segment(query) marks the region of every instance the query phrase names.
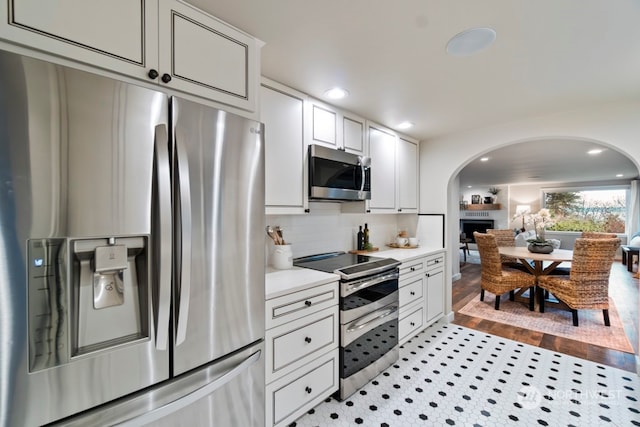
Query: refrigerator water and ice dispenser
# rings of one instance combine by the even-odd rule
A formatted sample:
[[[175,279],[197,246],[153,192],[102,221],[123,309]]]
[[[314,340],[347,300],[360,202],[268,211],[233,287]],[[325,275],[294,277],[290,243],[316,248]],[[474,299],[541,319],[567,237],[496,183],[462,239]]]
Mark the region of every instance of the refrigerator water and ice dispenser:
[[[29,242],[29,311],[30,371],[32,372],[72,362],[74,358],[149,338],[148,275],[148,238],[144,236],[83,239],[34,239]]]

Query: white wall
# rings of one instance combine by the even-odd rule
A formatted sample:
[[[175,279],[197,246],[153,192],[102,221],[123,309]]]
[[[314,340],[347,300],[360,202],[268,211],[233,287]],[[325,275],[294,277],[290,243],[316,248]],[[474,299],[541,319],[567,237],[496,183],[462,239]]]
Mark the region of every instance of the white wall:
[[[292,245],[293,256],[297,257],[327,252],[340,251],[346,251],[356,249],[356,235],[358,231],[358,226],[367,223],[370,231],[370,242],[381,250],[390,249],[384,245],[394,241],[399,229],[404,229],[412,236],[416,234],[417,220],[417,214],[341,214],[340,203],[310,203],[310,213],[303,215],[266,215],[266,223],[271,226],[280,225],[283,229],[283,236],[286,242]],[[271,239],[267,237],[265,231],[265,241],[267,245],[267,253],[270,254],[274,246]]]
[[[459,252],[457,244],[459,190],[457,176],[460,170],[472,160],[483,154],[505,145],[539,139],[570,137],[594,141],[621,152],[634,161],[636,166],[640,165],[640,100],[603,104],[566,112],[546,115],[484,128],[457,133],[420,142],[420,171],[429,171],[429,174],[421,174],[420,191],[420,213],[445,213],[449,225],[445,228],[449,234],[446,238],[447,244],[449,265],[457,265],[459,261]],[[447,281],[448,287],[447,312],[451,312],[451,269]]]

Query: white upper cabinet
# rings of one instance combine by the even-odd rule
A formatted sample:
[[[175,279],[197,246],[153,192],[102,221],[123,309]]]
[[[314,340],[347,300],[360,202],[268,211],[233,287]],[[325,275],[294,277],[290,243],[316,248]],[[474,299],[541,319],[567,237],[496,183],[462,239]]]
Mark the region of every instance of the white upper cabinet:
[[[366,213],[418,213],[418,143],[391,130],[372,123],[367,123],[366,133],[368,137],[368,152],[371,159],[371,200],[367,202],[364,208]],[[361,211],[360,207],[343,206],[342,211],[347,212]]]
[[[369,210],[373,213],[396,213],[396,135],[388,130],[374,125],[368,125],[369,147],[369,155],[371,158],[371,199],[369,202]]]
[[[263,79],[261,90],[260,120],[265,124],[265,201],[267,214],[300,214],[308,211],[307,182],[304,135],[304,95],[300,93],[271,81]]]
[[[342,126],[343,146],[346,151],[361,154],[365,154],[367,151],[365,147],[365,119],[359,117],[345,112],[342,116]]]
[[[114,0],[110,1],[88,0],[83,1],[67,0],[4,0],[0,9],[0,37],[12,42],[46,52],[55,54],[107,69],[145,79],[148,68],[157,64],[158,49],[157,45],[158,33],[157,21],[158,5],[157,1],[149,1],[133,2],[129,0]]]
[[[3,0],[0,7],[0,38],[10,42],[136,78],[166,86],[173,89],[250,111],[257,110],[256,94],[259,77],[259,41],[203,12],[179,0],[155,0],[145,1],[117,0],[104,1],[96,0],[47,0]]]
[[[418,213],[418,177],[418,143],[403,137],[399,137],[397,143],[397,167],[398,185],[397,190],[398,208],[399,212],[406,213]]]
[[[307,113],[307,122],[309,123],[307,135],[308,144],[316,144],[357,154],[365,154],[364,132],[365,120],[357,116],[317,100],[310,98],[306,105]]]
[[[209,15],[185,3],[174,0],[159,0],[159,82],[172,88],[252,111],[257,109],[255,90],[259,77],[259,64],[258,41]]]

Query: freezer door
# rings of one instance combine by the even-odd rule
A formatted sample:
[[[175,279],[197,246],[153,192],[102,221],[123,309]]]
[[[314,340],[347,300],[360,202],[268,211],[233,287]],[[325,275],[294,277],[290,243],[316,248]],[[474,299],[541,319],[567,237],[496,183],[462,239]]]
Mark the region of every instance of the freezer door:
[[[169,377],[169,351],[156,347],[157,313],[152,302],[155,279],[152,248],[155,243],[151,229],[152,186],[154,165],[154,142],[163,145],[168,157],[168,135],[158,140],[156,129],[168,126],[168,99],[164,94],[81,71],[0,51],[0,304],[0,425],[41,425],[80,412],[164,380]]]
[[[264,407],[265,403],[264,370],[264,342],[254,345],[177,378],[131,396],[86,412],[51,427],[119,426],[128,427],[222,426],[227,427],[261,427],[265,426]]]
[[[174,353],[174,374],[179,374],[235,351],[264,338],[264,228],[264,150],[261,124],[233,114],[172,97],[174,161],[175,245],[176,260],[173,307],[175,328]]]

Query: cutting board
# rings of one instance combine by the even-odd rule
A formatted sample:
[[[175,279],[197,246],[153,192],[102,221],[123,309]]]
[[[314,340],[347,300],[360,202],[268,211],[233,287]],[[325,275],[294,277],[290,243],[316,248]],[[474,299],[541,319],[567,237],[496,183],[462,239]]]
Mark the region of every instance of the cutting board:
[[[373,247],[372,249],[368,250],[352,250],[348,251],[349,253],[354,254],[367,254],[373,252],[379,251],[379,248],[377,247]]]

